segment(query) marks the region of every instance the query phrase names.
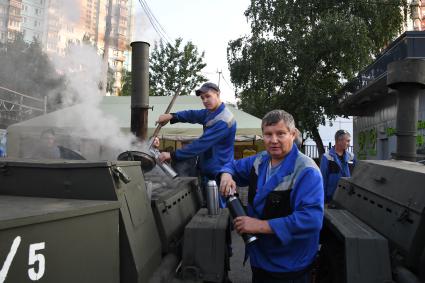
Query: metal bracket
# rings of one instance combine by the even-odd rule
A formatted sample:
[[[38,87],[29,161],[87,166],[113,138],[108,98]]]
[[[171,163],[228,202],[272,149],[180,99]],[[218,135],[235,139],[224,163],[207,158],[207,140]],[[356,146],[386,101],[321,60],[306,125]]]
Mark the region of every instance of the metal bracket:
[[[112,169],[113,174],[119,179],[123,181],[126,184],[130,182],[131,180],[130,175],[129,177],[122,168],[118,166],[113,166]]]
[[[4,176],[10,175],[9,172],[10,174],[9,167],[8,168],[7,163],[2,163],[4,164],[0,164],[0,173]]]
[[[397,221],[401,222],[402,223],[410,222],[411,221],[410,216],[410,211],[409,209],[405,209],[400,215],[397,219]]]

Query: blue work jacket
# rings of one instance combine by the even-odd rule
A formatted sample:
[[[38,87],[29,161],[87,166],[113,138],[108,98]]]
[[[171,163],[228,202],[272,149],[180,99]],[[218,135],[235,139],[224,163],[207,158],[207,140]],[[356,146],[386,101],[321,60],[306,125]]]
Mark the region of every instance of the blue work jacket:
[[[343,157],[343,162],[340,161],[334,148],[332,148],[322,156],[320,164],[320,168],[323,178],[323,184],[325,192],[325,202],[330,202],[335,192],[338,182],[341,177],[350,177],[353,169],[356,163],[355,157],[353,153],[345,151]]]
[[[177,150],[172,155],[172,159],[178,160],[182,160],[194,157],[199,156],[199,162],[201,174],[213,180],[221,168],[227,163],[233,160],[234,156],[234,143],[236,131],[236,122],[233,115],[223,102],[213,113],[206,109],[198,110],[190,110],[173,113],[173,118],[170,122],[172,123],[183,122],[203,125],[203,135],[185,147]]]
[[[248,216],[263,220],[267,220],[274,234],[257,234],[258,240],[248,246],[251,265],[270,272],[294,272],[303,270],[310,266],[315,259],[318,249],[320,231],[322,226],[324,209],[324,198],[322,178],[319,169],[313,160],[298,151],[297,147],[293,145],[292,149],[285,158],[275,174],[266,181],[267,172],[270,162],[270,155],[265,152],[229,163],[221,171],[230,173],[239,186],[249,186],[248,207]]]

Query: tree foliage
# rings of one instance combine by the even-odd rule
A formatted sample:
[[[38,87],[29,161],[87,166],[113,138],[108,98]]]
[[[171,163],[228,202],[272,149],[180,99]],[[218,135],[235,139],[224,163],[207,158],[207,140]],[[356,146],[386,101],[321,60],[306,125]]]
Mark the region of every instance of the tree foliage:
[[[151,95],[161,96],[173,94],[169,92],[180,90],[180,95],[188,95],[199,84],[206,81],[206,78],[201,74],[201,70],[207,65],[203,62],[204,56],[204,51],[200,55],[197,48],[190,40],[182,47],[182,39],[178,37],[173,45],[169,43],[165,44],[161,41],[157,44],[155,44],[150,60],[150,89]]]
[[[130,96],[131,94],[132,85],[131,82],[131,72],[125,69],[123,69],[122,78],[122,87],[120,92],[120,96]]]
[[[17,34],[15,40],[2,44],[0,48],[0,77],[0,85],[11,90],[36,98],[43,98],[48,95],[51,90],[60,88],[64,83],[64,78],[57,73],[50,62],[48,57],[42,50],[40,44],[36,39],[31,43],[25,42],[21,34]],[[8,96],[12,93],[1,92],[4,96]]]
[[[251,35],[239,38],[230,42],[228,46],[228,59],[232,80],[239,92],[240,101],[239,106],[244,110],[258,117],[262,117],[268,110],[279,108],[284,109],[293,114],[301,131],[307,132],[315,141],[322,153],[323,145],[318,130],[318,126],[325,123],[325,115],[329,118],[334,118],[338,112],[337,90],[341,88],[343,82],[351,79],[375,57],[383,47],[399,33],[404,21],[403,9],[407,9],[406,0],[319,0],[315,1],[299,0],[252,0],[245,14],[251,23]]]

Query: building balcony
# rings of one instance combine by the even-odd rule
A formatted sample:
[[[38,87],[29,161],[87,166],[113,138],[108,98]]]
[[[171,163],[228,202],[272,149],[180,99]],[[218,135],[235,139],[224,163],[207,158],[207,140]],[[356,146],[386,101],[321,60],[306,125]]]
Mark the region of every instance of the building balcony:
[[[112,59],[116,61],[123,62],[125,61],[126,57],[123,55],[119,55],[117,56],[113,56],[113,57]]]
[[[17,9],[22,9],[22,1],[16,0],[10,0],[9,5],[12,7],[19,8]]]
[[[358,110],[364,108],[367,103],[372,103],[382,96],[389,94],[386,85],[387,67],[388,64],[395,61],[411,58],[425,58],[425,32],[409,31],[403,34],[389,45],[374,62],[359,73],[356,78],[349,82],[338,92],[340,96],[339,101],[341,105],[345,110],[345,114],[354,115],[359,115]]]
[[[16,21],[21,22],[22,18],[22,17],[21,15],[9,14],[9,20],[13,20]]]

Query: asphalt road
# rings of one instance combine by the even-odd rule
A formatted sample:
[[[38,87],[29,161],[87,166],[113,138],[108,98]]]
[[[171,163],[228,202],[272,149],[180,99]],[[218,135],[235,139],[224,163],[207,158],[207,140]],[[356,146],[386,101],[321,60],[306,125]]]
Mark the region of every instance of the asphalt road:
[[[234,283],[251,283],[251,271],[249,261],[243,266],[243,262],[245,253],[245,246],[243,241],[241,237],[234,231],[232,231],[232,243],[233,255],[230,259],[230,267],[231,269],[229,273],[229,279]]]

